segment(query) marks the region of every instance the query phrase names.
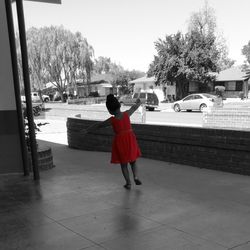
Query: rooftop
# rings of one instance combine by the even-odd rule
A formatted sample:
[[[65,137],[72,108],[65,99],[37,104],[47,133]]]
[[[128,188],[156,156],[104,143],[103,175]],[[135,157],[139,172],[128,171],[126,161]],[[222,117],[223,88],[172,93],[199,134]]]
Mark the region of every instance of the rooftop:
[[[234,67],[224,70],[217,74],[216,81],[240,81],[247,80],[249,77],[246,72],[244,72],[238,67]]]

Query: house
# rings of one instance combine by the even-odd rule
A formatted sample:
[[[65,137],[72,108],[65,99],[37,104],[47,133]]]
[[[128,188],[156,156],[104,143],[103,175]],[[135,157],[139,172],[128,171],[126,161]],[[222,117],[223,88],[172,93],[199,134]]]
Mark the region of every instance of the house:
[[[233,67],[228,69],[227,69],[220,72],[221,73],[216,74],[216,79],[214,83],[214,88],[217,86],[224,86],[225,88],[224,96],[228,98],[237,97],[239,97],[241,91],[242,93],[243,91],[244,97],[248,97],[249,85],[249,81],[250,75],[243,71],[242,71],[240,67]]]
[[[77,86],[77,93],[78,97],[84,97],[89,95],[87,94],[97,94],[97,92],[99,96],[106,96],[109,94],[114,92],[114,89],[112,84],[111,84],[113,80],[113,76],[110,74],[96,74],[91,77],[91,81],[89,85],[89,86],[85,83],[80,84],[78,81]]]
[[[242,71],[240,67],[232,67],[230,68],[222,71],[218,73],[211,72],[210,74],[215,77],[215,81],[211,82],[210,81],[206,87],[206,90],[202,89],[200,83],[196,81],[189,81],[189,84],[188,93],[207,92],[215,93],[215,89],[219,86],[223,86],[225,90],[224,93],[224,97],[228,98],[232,98],[239,97],[239,96],[242,91],[245,97],[247,97],[248,96],[250,74],[243,71]]]
[[[175,85],[164,85],[166,86],[160,85],[156,86],[156,80],[154,76],[153,77],[149,77],[146,76],[139,78],[129,82],[128,84],[133,91],[134,92],[138,92],[142,90],[145,91],[151,91],[155,92],[160,102],[167,98],[167,95],[174,95],[174,97],[176,92],[175,89]]]

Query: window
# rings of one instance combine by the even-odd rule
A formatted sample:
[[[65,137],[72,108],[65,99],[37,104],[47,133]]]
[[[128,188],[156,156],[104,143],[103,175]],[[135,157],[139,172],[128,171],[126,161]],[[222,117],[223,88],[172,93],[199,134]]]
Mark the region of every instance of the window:
[[[236,84],[236,89],[234,90],[238,91],[242,91],[243,89],[243,82],[241,81],[237,81]]]
[[[182,100],[184,101],[193,100],[194,98],[194,96],[192,95],[188,96],[187,97]]]
[[[140,93],[140,98],[146,98],[146,93]]]
[[[202,99],[202,96],[198,95],[194,95],[194,99],[198,100],[196,99]]]
[[[202,95],[208,98],[215,98],[216,96],[208,94],[204,94]]]
[[[225,90],[228,91],[235,91],[236,89],[236,82],[234,81],[230,82],[225,82]]]

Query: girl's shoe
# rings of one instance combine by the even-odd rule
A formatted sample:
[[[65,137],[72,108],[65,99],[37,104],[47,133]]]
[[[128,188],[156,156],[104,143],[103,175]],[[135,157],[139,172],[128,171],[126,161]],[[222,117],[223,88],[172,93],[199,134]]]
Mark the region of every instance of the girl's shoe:
[[[125,184],[124,187],[125,189],[130,190],[131,188],[131,184]]]
[[[142,182],[138,179],[134,179],[135,184],[138,185],[142,185]]]

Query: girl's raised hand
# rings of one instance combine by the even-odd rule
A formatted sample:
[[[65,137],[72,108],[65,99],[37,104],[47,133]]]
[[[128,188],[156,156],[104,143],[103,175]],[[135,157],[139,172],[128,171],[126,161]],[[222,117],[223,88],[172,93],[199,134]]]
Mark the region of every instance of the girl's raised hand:
[[[141,104],[141,100],[139,98],[136,100],[136,104]]]

